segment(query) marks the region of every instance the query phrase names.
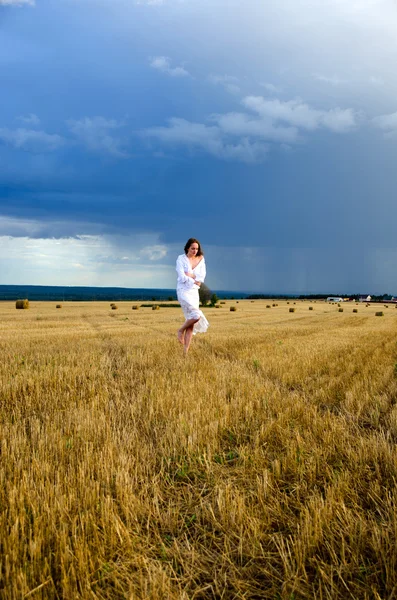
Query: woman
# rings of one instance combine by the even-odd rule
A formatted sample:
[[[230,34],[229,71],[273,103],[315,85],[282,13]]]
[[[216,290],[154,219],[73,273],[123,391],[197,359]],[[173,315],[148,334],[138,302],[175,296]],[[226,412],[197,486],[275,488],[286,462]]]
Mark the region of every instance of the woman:
[[[178,256],[176,265],[177,277],[177,297],[185,316],[185,322],[178,331],[178,339],[180,343],[184,345],[184,354],[187,355],[193,334],[206,332],[209,324],[203,313],[199,308],[199,287],[204,281],[206,274],[206,270],[204,256],[199,241],[194,238],[190,238],[187,242],[184,248],[184,254]]]

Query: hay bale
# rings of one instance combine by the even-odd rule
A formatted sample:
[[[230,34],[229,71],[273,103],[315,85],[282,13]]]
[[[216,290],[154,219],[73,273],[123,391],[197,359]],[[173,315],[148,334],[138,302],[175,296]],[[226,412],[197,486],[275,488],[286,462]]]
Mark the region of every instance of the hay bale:
[[[16,309],[28,309],[29,307],[29,303],[28,299],[20,299],[16,301]]]
[[[133,305],[132,308],[132,310],[139,310],[139,305]]]
[[[309,308],[308,306],[309,310],[313,310],[313,306],[309,306]]]
[[[160,306],[158,305],[153,305],[152,308],[152,310],[159,310],[160,308]]]
[[[338,311],[339,312],[343,312],[344,309],[343,308],[339,308]]]
[[[62,305],[61,304],[57,304],[56,307],[58,309],[62,308]]]
[[[112,310],[117,310],[118,308],[118,306],[114,304],[112,305],[111,306]]]
[[[226,302],[225,301],[221,301],[220,304],[226,304]]]
[[[238,309],[234,306],[231,306],[230,309],[231,312],[234,312]]]
[[[217,304],[216,303],[215,308],[219,309],[221,307],[219,306],[221,305]]]
[[[358,313],[358,309],[353,309],[353,313]]]
[[[385,314],[381,311],[379,311],[375,313],[375,316],[383,317],[384,315]]]
[[[265,307],[270,309],[272,307],[269,305],[265,305],[267,306]]]
[[[289,308],[289,312],[292,313],[294,313],[296,309],[294,308]]]

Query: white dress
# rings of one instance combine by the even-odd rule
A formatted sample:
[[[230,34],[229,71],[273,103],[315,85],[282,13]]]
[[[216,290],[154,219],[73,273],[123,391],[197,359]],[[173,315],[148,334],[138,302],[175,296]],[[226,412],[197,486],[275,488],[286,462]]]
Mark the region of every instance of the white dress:
[[[185,275],[185,272],[193,272],[196,277],[196,281],[203,283],[207,272],[206,271],[204,256],[193,270],[186,254],[179,255],[176,262],[177,280],[177,297],[184,313],[185,319],[200,319],[194,324],[193,334],[206,332],[209,325],[208,321],[199,307],[199,286],[196,285],[194,279]]]

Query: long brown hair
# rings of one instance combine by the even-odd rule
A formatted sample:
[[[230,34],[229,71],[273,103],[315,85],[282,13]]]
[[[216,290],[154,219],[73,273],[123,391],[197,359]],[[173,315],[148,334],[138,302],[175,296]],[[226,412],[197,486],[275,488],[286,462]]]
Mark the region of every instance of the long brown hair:
[[[193,243],[197,243],[198,245],[198,250],[196,256],[202,256],[204,255],[204,251],[203,253],[200,242],[197,239],[193,238],[189,238],[184,248],[184,249],[186,256],[190,247]]]

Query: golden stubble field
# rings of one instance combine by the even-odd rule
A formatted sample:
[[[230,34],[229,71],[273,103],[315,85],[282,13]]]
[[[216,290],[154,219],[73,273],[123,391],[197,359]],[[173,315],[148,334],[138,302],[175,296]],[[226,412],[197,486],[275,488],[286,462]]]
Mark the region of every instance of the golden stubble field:
[[[113,312],[108,303],[66,303],[58,310],[53,302],[32,302],[29,310],[16,310],[14,303],[0,302],[0,414],[1,448],[0,483],[0,598],[5,599],[248,599],[397,599],[397,404],[397,308],[344,304],[344,312],[322,302],[280,302],[274,307],[272,301],[228,301],[220,308],[205,309],[211,325],[208,333],[194,338],[189,356],[185,360],[175,334],[183,319],[179,308],[130,310],[133,303],[121,302]],[[375,317],[376,310],[384,310],[384,317]]]

